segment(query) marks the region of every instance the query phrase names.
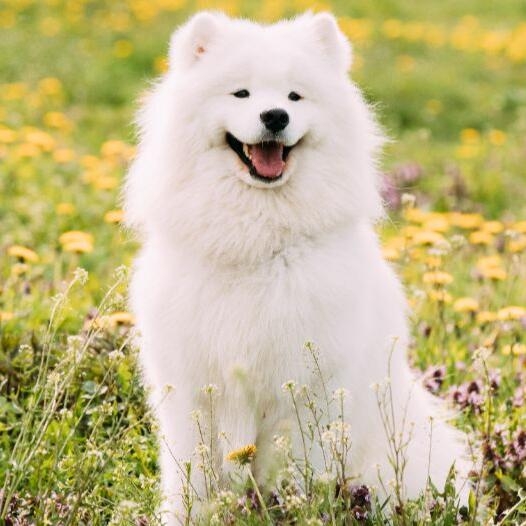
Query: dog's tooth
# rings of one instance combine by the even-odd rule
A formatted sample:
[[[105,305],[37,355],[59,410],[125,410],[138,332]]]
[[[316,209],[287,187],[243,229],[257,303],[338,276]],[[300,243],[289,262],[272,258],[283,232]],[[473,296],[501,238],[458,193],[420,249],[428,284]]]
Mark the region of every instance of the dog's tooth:
[[[247,144],[243,143],[243,151],[247,158],[251,158],[250,157],[249,149]]]

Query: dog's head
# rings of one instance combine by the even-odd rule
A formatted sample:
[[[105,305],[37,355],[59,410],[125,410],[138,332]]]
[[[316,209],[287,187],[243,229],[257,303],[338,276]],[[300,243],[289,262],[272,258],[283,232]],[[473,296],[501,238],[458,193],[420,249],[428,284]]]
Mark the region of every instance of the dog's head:
[[[347,72],[351,62],[351,48],[332,15],[308,13],[293,20],[265,26],[242,20],[233,20],[219,13],[204,12],[197,15],[173,34],[169,55],[170,69],[153,91],[141,115],[142,139],[137,160],[130,174],[127,199],[131,220],[151,196],[151,217],[164,214],[163,223],[181,223],[184,207],[197,224],[202,214],[208,215],[207,225],[223,221],[226,209],[234,210],[240,224],[249,225],[252,215],[271,229],[269,222],[287,230],[310,235],[353,217],[376,216],[381,208],[375,182],[373,155],[380,142],[380,136],[359,91],[348,79]]]

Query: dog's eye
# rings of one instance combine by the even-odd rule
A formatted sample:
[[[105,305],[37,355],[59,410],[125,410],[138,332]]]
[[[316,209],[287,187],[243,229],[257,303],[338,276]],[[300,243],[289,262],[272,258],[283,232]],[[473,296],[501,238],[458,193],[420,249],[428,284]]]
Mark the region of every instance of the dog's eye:
[[[302,99],[302,96],[300,95],[296,92],[293,91],[289,93],[288,98],[289,100],[294,101],[298,101]]]
[[[234,96],[238,98],[245,98],[249,97],[250,94],[248,90],[244,89],[242,89],[233,93]]]

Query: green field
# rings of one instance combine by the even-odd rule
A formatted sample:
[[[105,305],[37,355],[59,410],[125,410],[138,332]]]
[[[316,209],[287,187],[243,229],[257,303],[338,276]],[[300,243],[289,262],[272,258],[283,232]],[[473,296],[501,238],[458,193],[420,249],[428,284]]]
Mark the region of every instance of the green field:
[[[484,456],[470,510],[459,516],[449,492],[402,506],[390,501],[383,510],[372,510],[342,493],[333,502],[334,484],[320,481],[308,495],[298,487],[263,507],[241,480],[233,493],[214,497],[206,521],[222,524],[268,524],[268,516],[280,524],[477,524],[493,520],[499,524],[520,524],[526,520],[526,266],[526,4],[521,0],[473,0],[411,3],[391,0],[313,3],[302,0],[224,1],[149,0],[2,0],[0,10],[0,524],[158,524],[157,465],[153,423],[147,413],[135,365],[135,352],[129,342],[133,320],[125,308],[127,268],[138,245],[121,227],[119,187],[134,150],[133,115],[142,92],[166,66],[167,43],[172,29],[197,10],[208,7],[269,22],[310,8],[333,10],[353,44],[354,60],[351,76],[361,86],[391,139],[382,160],[390,216],[381,229],[386,255],[401,272],[413,311],[412,359],[416,368],[427,372],[427,386],[461,412],[456,423],[483,445]]]

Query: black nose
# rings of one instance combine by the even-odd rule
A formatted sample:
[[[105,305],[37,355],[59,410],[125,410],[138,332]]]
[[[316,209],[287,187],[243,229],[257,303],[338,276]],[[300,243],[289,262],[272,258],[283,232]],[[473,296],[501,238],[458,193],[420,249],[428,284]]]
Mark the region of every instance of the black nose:
[[[265,111],[260,114],[260,118],[263,123],[267,129],[275,133],[281,131],[288,125],[289,121],[289,117],[287,112],[282,109],[277,108]]]

